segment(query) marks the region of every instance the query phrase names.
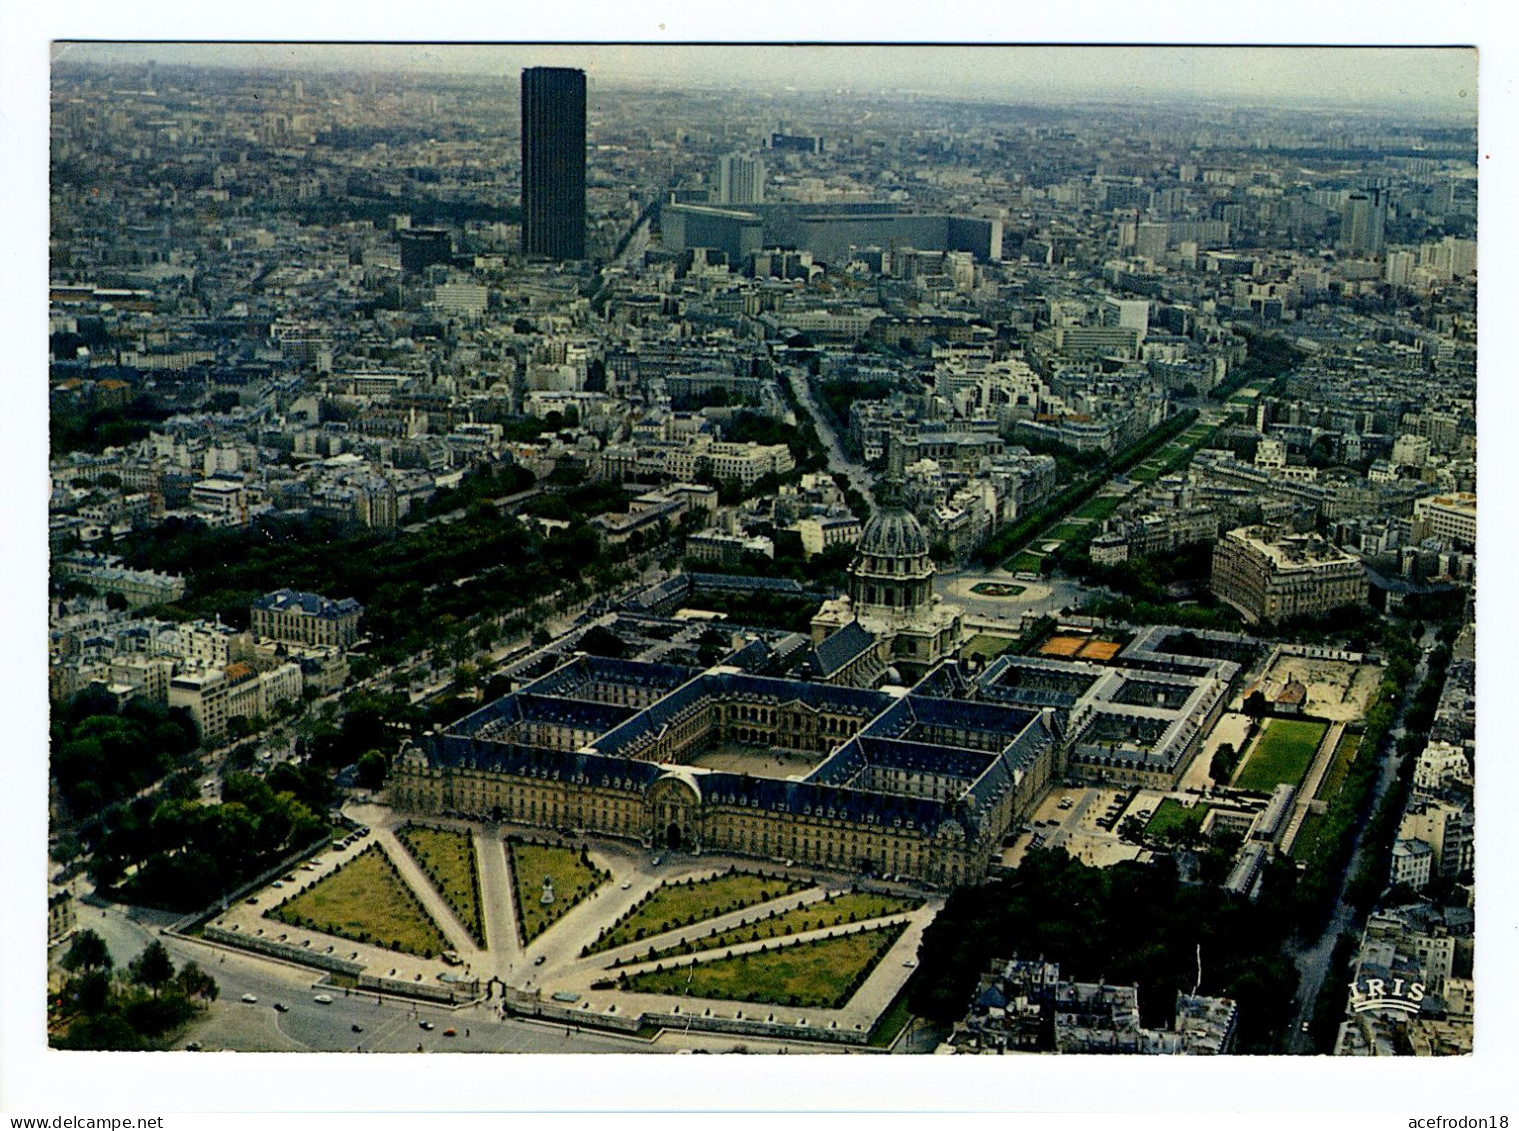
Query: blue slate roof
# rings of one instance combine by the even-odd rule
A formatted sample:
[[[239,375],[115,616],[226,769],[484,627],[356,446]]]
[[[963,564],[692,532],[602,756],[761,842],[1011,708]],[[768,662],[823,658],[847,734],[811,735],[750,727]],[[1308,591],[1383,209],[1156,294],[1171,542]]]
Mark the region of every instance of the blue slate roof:
[[[577,657],[521,689],[522,693],[577,698],[576,690],[590,682],[625,685],[644,688],[673,690],[689,680],[696,670],[679,665],[646,663],[585,655]]]
[[[820,677],[825,679],[835,674],[875,645],[875,638],[856,621],[851,621],[828,636],[813,649],[808,661],[808,667]]]
[[[334,600],[319,595],[300,592],[286,588],[255,598],[251,603],[252,608],[271,611],[297,611],[307,615],[328,618],[333,618],[354,613],[362,613],[363,607],[353,598]]]

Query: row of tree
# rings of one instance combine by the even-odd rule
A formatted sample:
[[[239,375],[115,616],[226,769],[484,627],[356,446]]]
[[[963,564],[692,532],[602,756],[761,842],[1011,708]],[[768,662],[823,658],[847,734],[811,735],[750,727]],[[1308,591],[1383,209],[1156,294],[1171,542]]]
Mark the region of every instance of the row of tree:
[[[62,800],[77,819],[91,818],[108,805],[139,793],[182,765],[199,744],[199,733],[188,713],[141,697],[130,698],[118,711],[116,697],[96,685],[73,696],[54,709],[50,722],[51,772]]]
[[[308,791],[308,800],[298,798],[296,788],[303,788],[288,779],[306,772],[292,769],[284,776],[272,775],[273,781],[246,773],[229,773],[224,784],[222,803],[205,804],[194,800],[142,798],[116,811],[97,833],[89,871],[96,886],[113,891],[125,901],[179,911],[195,910],[212,903],[297,850],[317,845],[328,835],[329,825],[313,806],[317,798]],[[309,775],[313,782],[325,782],[320,774]],[[275,786],[295,785],[295,788],[276,790]]]

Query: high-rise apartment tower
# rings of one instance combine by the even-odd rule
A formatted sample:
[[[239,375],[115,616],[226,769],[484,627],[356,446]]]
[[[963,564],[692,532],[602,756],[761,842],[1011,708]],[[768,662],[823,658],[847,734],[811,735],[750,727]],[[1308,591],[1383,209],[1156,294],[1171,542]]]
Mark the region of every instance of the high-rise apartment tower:
[[[521,79],[521,111],[523,171],[522,218],[523,252],[529,257],[568,260],[585,259],[586,195],[586,72],[574,68],[524,68]]]
[[[762,160],[749,155],[735,152],[719,158],[714,169],[712,203],[722,205],[763,203],[764,198],[765,166]]]

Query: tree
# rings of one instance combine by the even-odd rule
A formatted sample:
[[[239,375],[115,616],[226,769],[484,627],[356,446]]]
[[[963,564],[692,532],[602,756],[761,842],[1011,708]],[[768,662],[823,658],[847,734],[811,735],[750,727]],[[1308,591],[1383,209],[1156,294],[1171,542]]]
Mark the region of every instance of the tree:
[[[176,979],[179,989],[188,997],[198,997],[208,1001],[215,1001],[219,995],[219,986],[215,979],[195,962],[189,961],[180,971]]]
[[[161,942],[154,940],[140,955],[129,964],[129,973],[135,983],[150,987],[156,1000],[160,989],[174,977],[175,972],[173,964],[166,949]]]
[[[66,970],[77,971],[109,970],[113,965],[113,959],[105,942],[94,930],[86,929],[76,934],[61,963]]]
[[[358,783],[363,789],[378,790],[383,786],[388,767],[385,757],[380,751],[371,749],[359,758],[356,769]]]

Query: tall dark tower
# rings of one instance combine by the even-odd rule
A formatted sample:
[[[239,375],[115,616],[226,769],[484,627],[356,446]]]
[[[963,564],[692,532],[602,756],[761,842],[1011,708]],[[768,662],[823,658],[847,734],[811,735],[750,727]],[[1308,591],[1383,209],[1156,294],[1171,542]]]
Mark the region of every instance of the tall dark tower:
[[[523,251],[526,256],[562,260],[585,259],[586,77],[583,70],[564,68],[524,68],[521,80],[521,108],[523,169],[522,224]]]

